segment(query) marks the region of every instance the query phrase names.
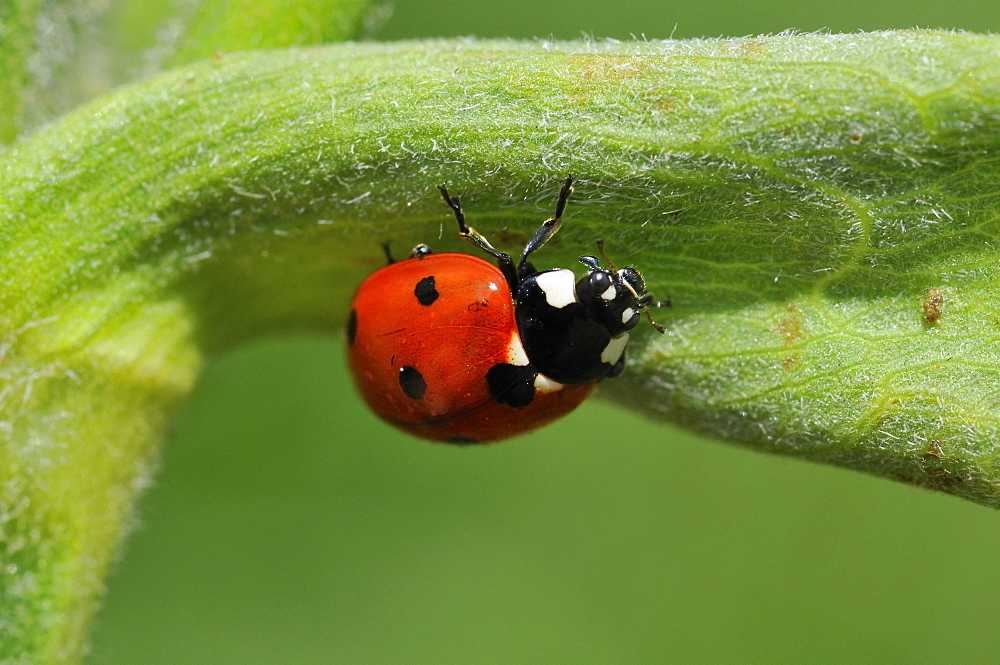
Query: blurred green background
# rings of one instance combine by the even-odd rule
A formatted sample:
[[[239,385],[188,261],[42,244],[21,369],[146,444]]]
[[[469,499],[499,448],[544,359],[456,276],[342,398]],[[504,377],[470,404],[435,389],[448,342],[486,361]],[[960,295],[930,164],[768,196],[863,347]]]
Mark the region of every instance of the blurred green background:
[[[214,362],[164,452],[163,471],[141,504],[141,518],[109,583],[111,592],[96,622],[90,665],[132,664],[419,663],[979,663],[1000,659],[1000,515],[977,505],[853,473],[749,452],[667,429],[595,399],[558,424],[519,440],[490,447],[454,448],[408,439],[376,421],[351,391],[338,339],[294,338],[257,344]],[[699,2],[522,0],[494,3],[460,0],[400,0],[375,38],[391,39],[467,35],[486,37],[670,37],[728,36],[796,29],[844,31],[921,27],[997,30],[996,1],[923,0],[819,2],[703,0]]]

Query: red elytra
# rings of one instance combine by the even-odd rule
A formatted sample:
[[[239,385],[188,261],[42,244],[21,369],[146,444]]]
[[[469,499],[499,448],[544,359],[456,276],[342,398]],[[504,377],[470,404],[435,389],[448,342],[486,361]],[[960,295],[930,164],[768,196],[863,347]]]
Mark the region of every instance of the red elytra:
[[[497,266],[467,253],[427,254],[388,265],[369,276],[358,289],[353,301],[349,326],[347,356],[357,387],[370,408],[379,416],[404,431],[425,438],[456,443],[488,442],[508,438],[537,428],[573,410],[592,392],[596,382],[539,389],[530,403],[516,408],[495,401],[485,378],[492,366],[522,360],[527,363],[519,338],[512,296],[507,281]]]

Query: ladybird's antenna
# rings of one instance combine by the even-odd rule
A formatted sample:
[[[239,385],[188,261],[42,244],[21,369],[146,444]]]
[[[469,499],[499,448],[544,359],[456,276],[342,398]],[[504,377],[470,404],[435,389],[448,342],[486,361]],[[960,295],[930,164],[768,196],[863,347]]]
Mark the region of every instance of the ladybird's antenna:
[[[389,242],[380,243],[387,261],[387,265],[395,264],[395,260],[392,255]]]
[[[534,272],[533,268],[528,262],[528,256],[546,243],[561,227],[563,214],[570,196],[573,192],[573,183],[576,177],[570,174],[566,179],[560,191],[556,206],[555,216],[544,221],[537,231],[525,246],[517,266],[517,275],[522,278]]]
[[[650,307],[670,307],[672,304],[669,298],[664,300],[656,301],[652,299],[652,296],[647,294],[642,296],[639,302],[640,309],[646,316],[650,324],[661,334],[665,333],[666,327],[654,321],[648,309]],[[618,272],[613,263],[604,251],[604,238],[597,238],[596,243],[600,256],[613,272]],[[623,283],[632,291],[632,287],[623,279]]]
[[[510,255],[495,248],[481,235],[474,229],[467,225],[459,198],[450,195],[445,185],[440,185],[438,188],[447,205],[451,208],[455,216],[459,229],[459,235],[495,258],[501,271],[507,280],[513,292],[517,288],[518,280],[514,265]]]
[[[643,309],[644,312],[649,322],[659,334],[664,334],[666,329],[663,325],[658,323],[653,320],[651,315],[647,309]]]
[[[609,258],[605,252],[604,247],[604,238],[599,238],[595,241],[600,255],[604,261],[608,266],[612,272],[618,272],[613,262]]]
[[[640,301],[641,310],[646,316],[650,324],[661,334],[665,333],[666,327],[654,321],[648,309],[650,307],[668,307],[672,306],[672,301],[668,298],[664,300],[654,301],[650,295],[644,296],[643,300],[648,300],[648,302],[644,302]]]

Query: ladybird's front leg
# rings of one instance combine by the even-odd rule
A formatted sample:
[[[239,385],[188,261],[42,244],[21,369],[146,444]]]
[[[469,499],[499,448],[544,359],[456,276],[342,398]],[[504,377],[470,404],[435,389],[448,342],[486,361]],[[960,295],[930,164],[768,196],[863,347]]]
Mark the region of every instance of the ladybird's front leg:
[[[517,266],[517,277],[522,280],[536,272],[535,268],[528,260],[529,255],[537,250],[556,234],[561,227],[563,214],[569,198],[573,191],[574,176],[569,175],[562,187],[557,201],[555,214],[552,218],[546,219],[525,246]]]

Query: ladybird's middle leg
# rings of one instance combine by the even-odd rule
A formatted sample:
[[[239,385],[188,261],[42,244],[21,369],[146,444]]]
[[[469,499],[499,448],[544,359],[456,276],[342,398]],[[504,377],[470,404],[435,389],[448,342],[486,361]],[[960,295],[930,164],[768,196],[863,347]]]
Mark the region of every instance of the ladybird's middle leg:
[[[438,186],[438,188],[447,205],[453,210],[459,229],[459,234],[464,238],[495,258],[512,291],[515,291],[519,282],[511,256],[494,248],[489,241],[466,223],[465,217],[458,197],[454,197],[449,194],[445,185]]]

